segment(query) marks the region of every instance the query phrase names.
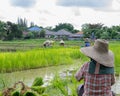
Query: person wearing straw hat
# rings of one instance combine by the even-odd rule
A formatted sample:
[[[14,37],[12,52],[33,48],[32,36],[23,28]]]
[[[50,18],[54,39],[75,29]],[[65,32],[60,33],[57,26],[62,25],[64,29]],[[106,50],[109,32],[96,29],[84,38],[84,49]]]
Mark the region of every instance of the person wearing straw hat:
[[[90,45],[90,40],[87,38],[85,38],[85,47],[91,46]]]
[[[111,86],[115,83],[114,68],[114,55],[112,51],[110,50],[109,49],[109,45],[108,41],[100,39],[96,39],[98,40],[95,40],[95,42],[93,46],[85,47],[84,47],[80,49],[81,53],[82,53],[91,59],[90,60],[90,61],[84,64],[83,65],[77,72],[75,75],[76,79],[79,81],[84,80],[84,90],[82,95],[79,95],[79,91],[78,94],[78,96],[110,96],[114,96],[114,94],[111,90]]]
[[[65,42],[62,40],[60,40],[60,45],[63,46],[64,46]]]

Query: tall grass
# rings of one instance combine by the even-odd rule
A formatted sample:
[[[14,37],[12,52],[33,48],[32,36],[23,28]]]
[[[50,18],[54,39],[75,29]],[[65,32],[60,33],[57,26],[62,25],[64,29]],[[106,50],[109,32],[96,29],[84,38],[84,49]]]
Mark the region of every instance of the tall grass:
[[[73,59],[81,58],[79,57],[81,56],[78,48],[56,48],[58,49],[54,48],[39,48],[41,49],[36,49],[23,52],[12,52],[0,53],[0,72],[10,72],[20,70],[24,70],[28,69],[41,67],[53,65],[67,64],[71,64],[73,63]],[[77,57],[74,57],[75,56]]]
[[[120,44],[117,42],[113,42],[115,43],[110,44],[110,49],[113,51],[115,59],[115,71],[118,75],[120,72]]]

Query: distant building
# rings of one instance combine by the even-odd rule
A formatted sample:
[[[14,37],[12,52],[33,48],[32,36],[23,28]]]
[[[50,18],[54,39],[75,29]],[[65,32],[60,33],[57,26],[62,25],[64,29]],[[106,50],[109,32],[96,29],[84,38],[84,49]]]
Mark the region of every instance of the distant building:
[[[77,32],[79,33],[72,34],[69,36],[69,40],[80,40],[83,36],[83,32]]]
[[[37,32],[39,32],[43,29],[37,26],[34,26],[30,28],[29,27],[28,31]]]
[[[45,29],[44,32],[45,30],[45,38],[50,38],[55,36],[55,32],[54,31],[50,31]]]
[[[78,40],[82,38],[83,36],[83,32],[79,32],[74,34],[70,32],[65,30],[66,29],[62,29],[56,32],[54,31],[52,31],[38,27],[39,26],[35,26],[28,29],[29,32],[27,33],[24,32],[23,34],[26,35],[30,32],[41,32],[41,30],[44,30],[45,32],[45,38],[53,38],[54,37],[56,39],[63,39],[74,40]]]
[[[56,32],[55,31],[55,36],[58,38],[69,38],[69,37],[72,33],[63,29],[60,30]]]

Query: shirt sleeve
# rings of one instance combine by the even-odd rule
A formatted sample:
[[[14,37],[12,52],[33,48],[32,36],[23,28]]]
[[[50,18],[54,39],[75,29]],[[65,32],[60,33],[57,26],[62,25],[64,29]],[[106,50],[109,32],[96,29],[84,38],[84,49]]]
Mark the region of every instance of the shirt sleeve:
[[[75,75],[75,77],[78,81],[82,80],[84,76],[85,66],[87,64],[83,64],[83,66],[79,69]]]

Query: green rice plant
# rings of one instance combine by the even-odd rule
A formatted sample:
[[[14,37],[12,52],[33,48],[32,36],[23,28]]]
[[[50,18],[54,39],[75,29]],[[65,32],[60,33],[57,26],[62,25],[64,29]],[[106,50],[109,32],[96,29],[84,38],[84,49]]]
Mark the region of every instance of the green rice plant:
[[[20,96],[20,92],[17,90],[16,90],[12,92],[11,95],[12,96]]]
[[[1,52],[0,55],[0,72],[10,72],[24,70],[43,67],[50,66],[52,66],[64,64],[73,64],[74,62],[74,60],[80,59],[81,61],[82,62],[88,60],[88,59],[85,55],[80,52],[80,48],[78,47],[68,47],[70,48],[62,47],[53,47],[49,48],[38,48],[26,51],[22,52],[24,51],[8,52]],[[110,43],[110,49],[114,52],[115,56],[115,67],[116,71],[119,71],[120,68],[119,67],[120,58],[119,53],[120,53],[119,49],[120,47],[119,43]]]
[[[67,64],[72,64],[74,59],[76,59],[80,58],[81,54],[79,51],[79,49],[67,48],[40,48],[38,49],[30,50],[23,52],[19,51],[15,52],[6,52],[0,53],[0,62],[1,60],[0,67],[1,65],[0,70],[0,72],[11,72],[20,70],[24,70],[28,69],[37,68],[54,65]],[[75,56],[77,57],[74,57]]]
[[[51,82],[51,85],[47,87],[46,86],[46,90],[45,93],[49,95],[50,96],[77,96],[77,88],[79,85],[79,84],[83,83],[83,81],[79,82],[75,79],[74,74],[74,72],[72,76],[67,76],[64,78],[60,77],[57,73],[54,78]]]
[[[69,96],[68,93],[68,82],[64,79],[63,79],[56,75],[54,78],[54,80],[52,82],[52,86],[56,89],[58,89],[61,95],[65,96]]]
[[[40,94],[43,94],[45,90],[45,87],[39,86],[32,86],[31,89],[36,92]]]
[[[40,96],[40,95],[33,91],[28,91],[24,94],[22,95],[24,96]]]
[[[119,74],[120,72],[120,52],[119,48],[120,50],[120,45],[118,44],[111,44],[110,49],[113,51],[114,55],[115,59],[114,57],[115,61],[115,70],[116,74]]]
[[[33,82],[32,86],[39,86],[43,85],[43,78],[41,77],[36,77],[34,81]]]

